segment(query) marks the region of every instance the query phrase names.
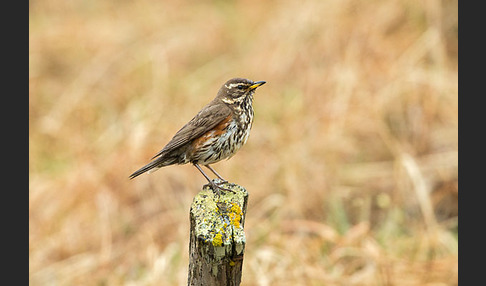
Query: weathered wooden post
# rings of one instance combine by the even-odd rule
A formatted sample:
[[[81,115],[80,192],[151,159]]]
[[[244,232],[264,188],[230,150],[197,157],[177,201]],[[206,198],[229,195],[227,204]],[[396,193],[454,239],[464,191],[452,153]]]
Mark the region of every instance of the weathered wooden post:
[[[207,185],[196,195],[191,206],[190,215],[190,233],[188,285],[240,285],[245,245],[246,241],[244,231],[244,224],[248,199],[248,192],[240,185],[226,183],[221,186],[234,192],[227,191],[215,192]]]

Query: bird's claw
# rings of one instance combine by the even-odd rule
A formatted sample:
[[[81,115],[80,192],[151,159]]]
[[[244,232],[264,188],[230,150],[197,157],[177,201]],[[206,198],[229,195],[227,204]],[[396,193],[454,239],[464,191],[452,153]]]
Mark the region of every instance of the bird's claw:
[[[223,184],[227,183],[227,181],[222,181],[218,179],[213,179],[215,180],[210,181],[208,185],[214,190],[212,191],[218,192],[216,193],[221,194],[219,190],[229,191],[230,192],[235,193],[235,191],[221,186]]]

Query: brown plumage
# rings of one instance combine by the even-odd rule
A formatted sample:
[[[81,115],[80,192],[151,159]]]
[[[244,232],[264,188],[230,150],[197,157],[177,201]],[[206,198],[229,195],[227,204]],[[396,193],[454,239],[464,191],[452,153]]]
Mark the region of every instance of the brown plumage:
[[[225,183],[226,181],[209,165],[233,156],[247,141],[253,120],[253,95],[256,88],[263,85],[265,81],[254,82],[250,80],[241,78],[233,78],[224,83],[215,98],[208,104],[193,118],[176,133],[166,146],[153,157],[152,161],[130,175],[130,180],[148,171],[152,171],[167,165],[192,163],[205,177],[213,188],[221,188],[214,183],[199,165],[204,165]]]

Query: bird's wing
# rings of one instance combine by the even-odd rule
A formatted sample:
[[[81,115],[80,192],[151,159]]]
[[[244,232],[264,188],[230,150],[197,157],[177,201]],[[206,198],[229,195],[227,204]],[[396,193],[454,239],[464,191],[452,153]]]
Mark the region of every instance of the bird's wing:
[[[224,103],[215,104],[212,102],[206,106],[192,119],[177,132],[167,145],[152,158],[153,159],[161,155],[166,152],[176,149],[201,136],[213,128],[228,117],[231,113],[231,109]]]

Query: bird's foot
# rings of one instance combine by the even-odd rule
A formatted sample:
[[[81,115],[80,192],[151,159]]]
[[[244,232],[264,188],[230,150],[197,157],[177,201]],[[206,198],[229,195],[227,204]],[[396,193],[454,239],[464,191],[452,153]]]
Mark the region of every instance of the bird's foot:
[[[210,181],[208,185],[213,189],[216,193],[221,194],[220,190],[229,191],[233,193],[235,193],[235,191],[221,186],[223,184],[227,183],[227,181],[225,179],[224,181],[217,179],[213,179],[215,180]]]

